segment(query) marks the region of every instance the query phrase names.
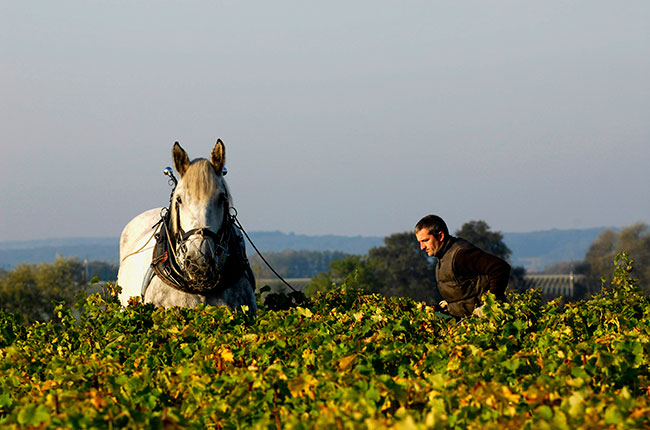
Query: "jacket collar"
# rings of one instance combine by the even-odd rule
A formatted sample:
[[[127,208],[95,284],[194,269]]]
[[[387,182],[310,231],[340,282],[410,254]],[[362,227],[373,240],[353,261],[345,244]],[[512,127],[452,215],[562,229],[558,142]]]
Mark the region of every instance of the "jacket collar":
[[[435,257],[439,260],[441,260],[449,249],[457,240],[457,238],[450,235],[448,235],[445,239],[441,247],[438,251],[434,256]]]

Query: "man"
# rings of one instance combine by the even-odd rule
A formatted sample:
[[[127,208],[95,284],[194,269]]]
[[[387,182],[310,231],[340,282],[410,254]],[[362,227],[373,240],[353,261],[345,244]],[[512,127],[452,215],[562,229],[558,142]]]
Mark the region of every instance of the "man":
[[[483,251],[465,240],[451,236],[445,223],[438,215],[426,215],[415,225],[415,234],[422,250],[426,251],[429,256],[437,257],[436,277],[440,294],[447,303],[449,313],[456,317],[464,317],[472,314],[474,310],[481,306],[481,296],[488,291],[492,292],[497,299],[504,300],[510,272],[510,265],[502,259]]]

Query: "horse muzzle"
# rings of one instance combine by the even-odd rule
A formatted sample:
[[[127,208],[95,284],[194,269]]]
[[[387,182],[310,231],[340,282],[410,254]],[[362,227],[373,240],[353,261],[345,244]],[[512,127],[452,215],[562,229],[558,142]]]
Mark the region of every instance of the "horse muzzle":
[[[218,282],[228,254],[226,247],[223,246],[218,235],[208,229],[195,229],[184,234],[177,251],[178,260],[181,267],[185,273],[186,281],[193,284],[203,286],[206,288]]]

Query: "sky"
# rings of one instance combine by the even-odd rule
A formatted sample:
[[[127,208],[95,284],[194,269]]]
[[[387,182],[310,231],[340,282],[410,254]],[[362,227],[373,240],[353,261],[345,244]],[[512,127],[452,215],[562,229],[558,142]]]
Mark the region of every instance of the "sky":
[[[227,178],[241,222],[248,231],[277,231],[309,235],[383,236],[410,230],[421,217],[432,212],[443,217],[452,231],[471,220],[485,220],[494,231],[516,232],[608,226],[621,227],[650,220],[650,1],[505,1],[199,1],[1,1],[0,2],[0,241],[74,237],[117,237],[128,221],[141,212],[168,204],[170,188],[161,171],[171,164],[172,143],[179,141],[191,158],[208,157],[218,137],[226,144]]]

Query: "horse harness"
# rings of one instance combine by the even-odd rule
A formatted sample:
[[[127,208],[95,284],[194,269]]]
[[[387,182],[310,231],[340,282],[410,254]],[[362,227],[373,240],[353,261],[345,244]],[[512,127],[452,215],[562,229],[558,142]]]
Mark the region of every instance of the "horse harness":
[[[143,299],[150,283],[154,276],[158,276],[164,283],[173,288],[186,293],[203,295],[217,294],[227,289],[244,275],[254,284],[254,277],[246,255],[243,235],[237,233],[233,215],[229,215],[229,205],[226,205],[221,229],[216,233],[207,228],[199,228],[184,232],[180,225],[178,213],[178,206],[175,206],[177,213],[176,235],[173,233],[171,212],[166,208],[162,209],[160,221],[153,228],[159,226],[159,231],[155,234],[156,242],[153,252],[152,262],[143,280],[141,295]],[[183,270],[183,265],[176,254],[176,249],[178,245],[182,247],[191,236],[197,234],[211,238],[216,248],[216,263],[210,272],[210,276],[202,280],[189,280]],[[170,200],[170,208],[174,207]]]

